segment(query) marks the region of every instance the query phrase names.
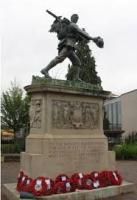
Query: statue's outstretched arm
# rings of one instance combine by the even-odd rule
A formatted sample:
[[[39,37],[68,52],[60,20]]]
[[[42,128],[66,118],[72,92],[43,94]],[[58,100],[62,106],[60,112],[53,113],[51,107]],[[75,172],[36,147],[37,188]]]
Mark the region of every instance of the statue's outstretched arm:
[[[76,32],[77,33],[84,38],[88,40],[92,40],[99,48],[103,48],[104,46],[104,42],[102,38],[100,37],[99,36],[94,38],[90,36],[87,32],[79,28],[75,23],[71,23],[71,27],[72,31]]]

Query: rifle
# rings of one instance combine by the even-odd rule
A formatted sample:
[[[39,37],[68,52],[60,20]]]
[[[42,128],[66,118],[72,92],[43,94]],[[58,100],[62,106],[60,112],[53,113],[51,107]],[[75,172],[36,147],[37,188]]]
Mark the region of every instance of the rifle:
[[[91,37],[83,30],[78,29],[78,26],[76,29],[80,36],[83,37],[88,40],[92,40],[99,48],[103,48],[104,46],[104,42],[102,38],[100,37],[94,37],[96,38]],[[47,13],[54,17],[57,21],[61,22],[61,17],[63,16],[56,16],[55,14],[48,10],[46,10]],[[69,22],[69,20],[65,18],[63,19],[66,19],[66,22]],[[74,27],[75,29],[75,26]]]
[[[63,16],[56,16],[55,14],[48,10],[45,11],[57,20],[59,20],[57,21],[61,20],[61,17]]]

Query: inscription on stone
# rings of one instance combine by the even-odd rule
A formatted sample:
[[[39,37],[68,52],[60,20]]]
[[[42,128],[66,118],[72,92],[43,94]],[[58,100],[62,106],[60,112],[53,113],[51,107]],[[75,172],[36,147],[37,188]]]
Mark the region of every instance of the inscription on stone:
[[[67,128],[69,129],[73,128],[82,129],[94,129],[99,128],[99,106],[97,103],[93,103],[76,101],[69,101],[53,100],[52,103],[52,127],[54,128],[63,129]]]
[[[105,150],[105,143],[103,142],[88,141],[86,142],[82,141],[78,142],[64,142],[58,141],[50,142],[50,140],[47,144],[48,148],[48,158],[56,159],[59,160],[63,160],[70,157],[71,160],[72,158],[76,161],[80,159],[85,161],[92,157],[93,154],[97,154],[97,155],[104,152]]]
[[[33,128],[41,128],[41,121],[42,115],[41,117],[42,113],[41,114],[42,110],[42,100],[40,99],[33,99],[31,100],[30,111],[30,127]]]

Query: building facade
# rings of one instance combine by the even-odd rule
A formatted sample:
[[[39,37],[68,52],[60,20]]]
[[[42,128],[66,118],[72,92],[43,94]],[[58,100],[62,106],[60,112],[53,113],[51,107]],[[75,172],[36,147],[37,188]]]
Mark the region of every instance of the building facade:
[[[104,105],[106,114],[106,118],[108,119],[109,123],[109,130],[124,130],[123,137],[125,137],[134,132],[137,132],[137,89],[134,90],[126,93],[125,93],[117,97],[115,97],[106,101],[105,101]]]

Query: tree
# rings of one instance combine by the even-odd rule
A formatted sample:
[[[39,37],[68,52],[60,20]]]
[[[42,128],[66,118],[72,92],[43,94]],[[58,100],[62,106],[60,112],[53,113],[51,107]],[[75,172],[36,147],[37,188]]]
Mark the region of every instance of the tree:
[[[80,75],[80,79],[86,83],[97,84],[101,85],[101,80],[99,76],[97,74],[96,70],[95,59],[92,55],[92,53],[89,47],[88,42],[87,40],[81,40],[78,44],[76,48],[77,48],[76,53],[76,55],[80,58],[81,62]],[[68,68],[68,72],[66,76],[67,78],[67,80],[74,80],[76,76],[76,72],[77,70],[76,66],[71,65],[71,67],[69,64]]]
[[[23,90],[17,86],[16,82],[12,82],[11,84],[11,88],[10,88],[6,91],[2,93],[1,110],[2,117],[1,118],[1,122],[2,128],[4,128],[13,129],[14,133],[15,133],[21,129],[22,128],[27,128],[29,123],[29,97],[27,96],[23,96]]]

